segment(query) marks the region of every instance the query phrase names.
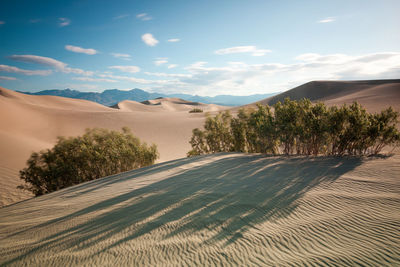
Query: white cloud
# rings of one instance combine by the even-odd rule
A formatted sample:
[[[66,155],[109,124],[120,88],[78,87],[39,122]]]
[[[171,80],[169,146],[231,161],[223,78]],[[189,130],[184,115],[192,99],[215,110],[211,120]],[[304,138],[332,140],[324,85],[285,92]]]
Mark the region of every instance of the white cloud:
[[[319,23],[327,23],[334,22],[336,19],[333,17],[329,17],[322,19],[317,22]]]
[[[201,62],[196,62],[192,64],[188,67],[188,69],[193,68],[200,68],[207,64],[209,62],[199,61]]]
[[[169,39],[166,41],[171,42],[178,42],[181,40],[177,38],[172,38],[174,39]]]
[[[170,69],[174,68],[178,66],[177,64],[169,64],[167,68]]]
[[[127,17],[131,15],[128,14],[123,14],[119,15],[113,18],[116,20],[122,19]]]
[[[53,72],[50,70],[29,70],[21,69],[17,67],[6,65],[0,65],[0,72],[4,72],[21,74],[31,76],[31,75],[35,75],[46,76],[51,74]]]
[[[75,77],[71,79],[76,80],[90,82],[113,82],[111,83],[117,82],[116,80],[100,78],[83,77]]]
[[[221,55],[239,53],[251,53],[253,57],[254,56],[263,56],[268,53],[272,51],[271,50],[265,49],[257,49],[256,46],[235,46],[237,47],[233,47],[221,49],[215,51],[215,54]]]
[[[353,56],[342,54],[333,54],[323,55],[312,53],[298,55],[292,64],[269,63],[259,64],[248,64],[241,62],[231,62],[224,66],[220,67],[207,66],[206,62],[197,62],[185,68],[191,76],[185,77],[178,77],[178,80],[172,81],[166,85],[161,85],[155,89],[162,91],[167,91],[173,88],[182,92],[193,93],[204,95],[228,94],[243,95],[258,93],[266,93],[283,91],[313,80],[346,80],[369,79],[391,79],[400,77],[400,52],[387,52]]]
[[[152,80],[144,79],[133,77],[122,76],[112,75],[107,75],[109,78],[121,80],[127,81],[140,84],[147,84],[162,85],[167,84],[171,81],[167,80]]]
[[[193,76],[190,74],[175,74],[163,73],[155,72],[157,73],[151,72],[144,72],[144,74],[151,76],[161,77],[165,77],[182,78],[189,78]]]
[[[146,13],[141,13],[139,14],[138,15],[137,13],[136,18],[141,20],[143,21],[147,21],[152,19],[153,18]]]
[[[145,33],[147,34],[142,35],[142,38],[143,42],[149,46],[154,46],[158,44],[160,42],[156,39],[155,39],[153,35],[149,33]]]
[[[248,64],[244,62],[230,62],[221,66],[211,66],[206,62],[196,62],[186,67],[186,73],[143,72],[152,79],[115,75],[109,72],[96,74],[99,79],[93,78],[78,77],[78,80],[90,82],[112,82],[106,80],[111,80],[149,88],[154,91],[165,92],[170,92],[171,88],[176,91],[202,95],[230,94],[237,95],[244,95],[258,93],[266,93],[283,91],[313,80],[345,80],[398,78],[400,74],[400,52],[387,52],[355,56],[343,54],[327,54],[323,55],[314,53],[301,54],[294,58],[292,63],[284,64],[271,62],[260,64]],[[127,70],[126,66],[117,66],[113,70],[127,71],[134,74],[137,69]],[[157,58],[157,60],[167,60],[167,58]]]
[[[102,74],[98,74],[98,76],[104,78],[108,78],[121,81],[126,81],[138,84],[152,85],[156,85],[161,86],[171,84],[177,84],[180,82],[177,80],[151,80],[133,77],[124,76],[116,75],[108,73],[104,73]],[[159,76],[163,77],[167,77],[168,76],[158,75]]]
[[[89,55],[93,55],[98,53],[98,51],[94,49],[90,48],[86,49],[81,47],[70,45],[66,45],[65,48],[66,50],[71,51],[77,53],[83,53]]]
[[[154,63],[156,66],[160,66],[160,65],[168,63],[168,58],[156,58],[158,59],[154,61]]]
[[[116,69],[123,72],[134,73],[136,73],[140,71],[140,68],[136,66],[111,66],[108,68],[112,69]]]
[[[18,80],[14,77],[4,76],[0,76],[0,80]]]
[[[68,67],[68,64],[62,62],[54,59],[53,58],[45,57],[34,55],[13,55],[9,57],[14,60],[28,63],[32,63],[47,66],[52,67],[59,71],[66,73],[71,73],[88,76],[94,75],[92,71],[86,71],[81,69]]]
[[[39,56],[35,55],[13,55],[9,57],[14,60],[23,62],[28,63],[32,63],[53,67],[60,70],[65,68],[68,65],[60,61],[56,60],[52,58]]]
[[[59,18],[59,26],[62,27],[70,25],[71,21],[70,19],[66,18]]]
[[[119,53],[111,53],[112,56],[118,58],[126,60],[131,60],[131,55],[127,54]]]

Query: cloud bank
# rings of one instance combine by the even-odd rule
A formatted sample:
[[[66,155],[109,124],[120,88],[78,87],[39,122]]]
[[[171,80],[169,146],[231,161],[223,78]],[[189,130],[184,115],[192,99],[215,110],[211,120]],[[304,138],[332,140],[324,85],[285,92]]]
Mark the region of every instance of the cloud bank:
[[[263,56],[268,53],[272,51],[271,50],[265,49],[257,49],[256,46],[235,46],[237,47],[232,47],[221,49],[215,51],[215,54],[222,55],[240,53],[249,53],[253,56]]]
[[[0,76],[0,80],[10,80],[8,81],[14,80],[18,80],[14,77],[4,76]]]
[[[136,66],[111,66],[108,68],[112,69],[116,69],[123,72],[132,73],[136,73],[140,71],[140,68]]]
[[[400,52],[384,52],[357,56],[353,56],[342,54],[333,54],[323,55],[314,53],[302,54],[294,58],[294,63],[290,64],[271,63],[257,64],[247,64],[243,62],[231,62],[224,66],[219,67],[207,66],[207,62],[196,62],[186,67],[186,71],[191,75],[187,77],[179,77],[176,83],[168,84],[176,90],[189,93],[196,93],[202,95],[229,94],[244,95],[248,94],[278,92],[283,91],[313,80],[349,80],[372,79],[387,79],[400,77]],[[163,86],[159,86],[157,90],[168,92],[171,87]]]
[[[53,72],[50,70],[27,70],[12,66],[6,65],[0,65],[0,72],[4,72],[21,74],[30,76],[33,75],[37,75],[44,76],[49,75]],[[2,80],[5,80],[4,76],[3,77],[4,79]]]
[[[51,67],[57,70],[58,71],[65,73],[72,73],[81,75],[90,76],[94,73],[90,71],[86,71],[78,68],[74,68],[68,67],[68,64],[62,62],[52,58],[39,56],[35,55],[13,55],[8,58],[18,61],[28,63],[32,63],[41,65]]]

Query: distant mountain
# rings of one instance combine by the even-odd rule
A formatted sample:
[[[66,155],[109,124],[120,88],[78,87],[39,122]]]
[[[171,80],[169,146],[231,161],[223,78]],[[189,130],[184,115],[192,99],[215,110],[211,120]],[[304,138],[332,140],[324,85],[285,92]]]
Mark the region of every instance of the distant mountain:
[[[83,99],[99,103],[108,106],[112,106],[124,100],[131,100],[140,102],[153,99],[160,97],[174,97],[195,102],[200,102],[208,104],[215,104],[229,106],[238,106],[247,104],[261,100],[276,94],[257,94],[246,96],[220,95],[213,97],[192,95],[188,94],[171,94],[151,93],[137,88],[127,91],[112,89],[106,90],[101,93],[95,92],[82,92],[75,90],[68,89],[60,90],[56,89],[52,90],[46,90],[34,93],[26,92],[20,92],[23,93],[33,95],[48,95],[59,96],[78,99]]]

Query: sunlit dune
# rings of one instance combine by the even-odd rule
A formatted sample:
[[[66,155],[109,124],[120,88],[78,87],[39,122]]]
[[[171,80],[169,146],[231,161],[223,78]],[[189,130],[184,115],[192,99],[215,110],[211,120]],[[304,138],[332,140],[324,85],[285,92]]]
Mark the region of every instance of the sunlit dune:
[[[192,102],[176,99],[156,99],[160,105],[148,105],[132,101],[124,101],[118,104],[116,108],[110,108],[90,101],[51,96],[35,96],[18,93],[4,88],[0,88],[0,150],[2,154],[0,158],[0,168],[7,170],[7,174],[0,175],[0,206],[5,205],[31,197],[30,193],[15,189],[20,182],[17,174],[24,166],[31,153],[43,149],[50,148],[55,144],[57,136],[75,136],[83,134],[86,128],[98,127],[119,130],[124,126],[131,128],[134,134],[144,141],[157,144],[160,155],[159,162],[185,157],[190,148],[189,141],[192,129],[203,125],[205,112],[213,112],[227,108],[215,105],[199,104],[193,105]],[[194,106],[203,109],[204,113],[197,114],[189,113]]]
[[[274,96],[246,106],[255,106],[256,103],[273,105],[278,101],[282,101],[287,97],[293,100],[299,100],[303,98],[307,98],[315,102],[321,101],[329,105],[341,105],[345,103],[350,104],[355,101],[356,101],[362,105],[370,112],[378,112],[385,108],[391,106],[396,110],[400,112],[400,80],[371,80],[369,81],[315,81],[307,83],[297,87],[275,96]]]

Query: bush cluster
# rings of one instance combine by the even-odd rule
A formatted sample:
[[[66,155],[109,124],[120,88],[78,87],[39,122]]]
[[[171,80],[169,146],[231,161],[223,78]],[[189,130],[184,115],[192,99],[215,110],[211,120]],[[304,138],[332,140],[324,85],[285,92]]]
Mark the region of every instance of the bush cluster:
[[[28,167],[20,171],[20,178],[27,183],[17,188],[29,190],[37,196],[44,194],[87,181],[153,164],[158,157],[157,147],[154,145],[148,146],[133,135],[128,128],[124,127],[121,132],[102,129],[88,129],[83,136],[66,138],[62,137],[58,137],[58,141],[53,148],[39,152],[32,153],[27,162]]]
[[[193,109],[188,112],[191,113],[201,113],[204,111],[202,109],[198,108],[193,108]]]
[[[193,134],[190,141],[192,148],[186,155],[191,156],[220,152],[239,152],[296,155],[358,155],[377,154],[387,145],[399,145],[400,134],[396,127],[398,115],[391,107],[375,114],[368,113],[361,105],[356,102],[350,105],[328,107],[322,103],[313,104],[307,98],[296,102],[286,98],[283,103],[279,102],[272,106],[258,105],[257,109],[241,109],[235,118],[228,111],[220,113],[214,117],[207,117],[203,131],[197,128],[193,130]]]

